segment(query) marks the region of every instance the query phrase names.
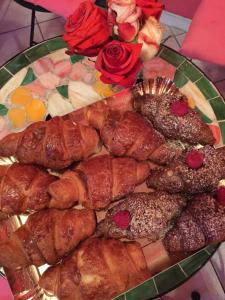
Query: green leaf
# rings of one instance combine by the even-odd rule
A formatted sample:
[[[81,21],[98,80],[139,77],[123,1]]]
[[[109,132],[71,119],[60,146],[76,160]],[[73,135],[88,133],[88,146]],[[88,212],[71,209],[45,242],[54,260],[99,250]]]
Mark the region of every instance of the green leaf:
[[[0,105],[0,115],[3,116],[7,114],[8,110],[8,109],[5,105],[1,104]]]
[[[85,57],[81,55],[72,55],[74,56],[70,56],[71,63],[73,64],[83,59]]]
[[[68,85],[61,85],[63,86],[59,86],[56,88],[60,94],[64,97],[68,99]]]
[[[195,109],[199,114],[201,118],[201,120],[205,123],[212,123],[212,120],[205,115],[199,108],[195,107]]]
[[[21,84],[22,85],[26,85],[32,82],[36,79],[36,77],[34,73],[32,68],[29,67],[26,75]]]
[[[103,8],[107,8],[107,1],[105,0],[96,0],[95,3],[95,5],[99,6]]]
[[[113,30],[112,35],[113,40],[119,41],[120,39],[118,35],[117,35]]]

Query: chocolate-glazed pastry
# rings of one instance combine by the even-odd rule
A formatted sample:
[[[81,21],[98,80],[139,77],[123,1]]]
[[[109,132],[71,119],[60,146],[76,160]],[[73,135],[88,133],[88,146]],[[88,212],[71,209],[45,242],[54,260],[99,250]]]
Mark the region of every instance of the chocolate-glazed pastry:
[[[209,244],[213,243],[217,243],[225,240],[225,206],[222,205],[209,195],[204,194],[196,196],[188,203],[187,207],[178,220],[176,224],[166,235],[163,242],[169,252],[190,252],[195,251]]]
[[[193,150],[184,151],[182,155],[167,166],[153,171],[147,180],[147,186],[159,190],[163,190],[172,193],[199,193],[211,191],[217,188],[219,181],[225,177],[225,147],[216,149],[208,145],[197,150],[191,149]]]
[[[214,144],[215,140],[209,126],[202,121],[198,113],[193,109],[188,106],[188,99],[184,96],[171,95],[167,94],[168,95],[145,95],[134,99],[134,106],[138,112],[139,111],[151,121],[155,129],[162,133],[165,137],[171,139],[175,139],[192,144],[197,144],[199,143],[205,145],[207,144],[212,145]]]
[[[165,192],[155,192],[153,193],[135,193],[128,196],[120,203],[109,210],[108,211],[104,220],[99,223],[97,227],[97,235],[103,235],[104,237],[117,238],[127,238],[131,240],[141,238],[148,238],[148,240],[152,242],[164,237],[165,234],[171,227],[175,218],[179,216],[186,203],[185,198],[179,195],[172,195]]]
[[[157,164],[166,164],[179,154],[181,150],[179,146],[167,142],[162,134],[156,130],[148,120],[140,114],[133,111],[128,111],[112,110],[103,102],[98,102],[75,112],[69,114],[70,119],[79,123],[91,125],[99,131],[102,142],[111,154],[117,156],[126,156],[134,158],[138,160],[149,160]]]

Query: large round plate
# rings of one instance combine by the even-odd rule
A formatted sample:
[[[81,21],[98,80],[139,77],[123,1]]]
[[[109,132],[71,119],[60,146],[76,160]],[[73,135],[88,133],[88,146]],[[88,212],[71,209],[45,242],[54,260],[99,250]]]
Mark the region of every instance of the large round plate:
[[[6,119],[7,131],[19,130],[14,128],[8,119],[7,112],[13,106],[10,102],[10,96],[14,89],[21,85],[27,88],[33,89],[34,98],[41,97],[48,110],[47,111],[45,117],[49,114],[53,115],[59,113],[59,110],[54,111],[49,103],[51,94],[58,94],[63,104],[64,113],[68,112],[72,108],[79,108],[69,98],[76,94],[74,100],[78,97],[75,90],[83,79],[78,76],[77,79],[65,70],[64,74],[60,74],[58,83],[50,89],[45,86],[42,90],[42,97],[36,93],[34,86],[38,81],[40,89],[40,82],[33,63],[44,57],[51,58],[54,66],[51,70],[46,69],[46,72],[56,72],[54,68],[61,61],[69,61],[73,68],[85,58],[80,56],[74,56],[70,58],[65,54],[65,44],[60,37],[46,41],[31,48],[18,55],[3,66],[0,70],[0,96],[1,102],[0,111],[0,115]],[[200,113],[204,121],[210,125],[216,134],[217,138],[217,146],[222,146],[225,142],[225,104],[223,99],[219,92],[205,75],[189,60],[175,51],[162,45],[158,55],[158,61],[162,66],[153,70],[152,74],[161,76],[167,68],[169,76],[176,84],[180,91],[186,95],[191,103]],[[175,288],[184,282],[205,264],[218,247],[218,245],[210,245],[153,277],[137,287],[126,292],[114,299],[121,300],[141,300],[152,299],[161,295]],[[89,88],[95,86],[93,90],[93,97],[92,101],[95,101],[94,97],[101,98],[109,95],[117,91],[110,86],[103,88],[99,80],[98,75],[93,73],[93,82],[89,81]],[[90,65],[86,64],[86,68],[92,73],[94,68],[90,61]],[[79,106],[83,106],[88,104],[80,97]],[[41,82],[42,89],[43,87],[43,78]],[[27,120],[25,126],[31,121]]]

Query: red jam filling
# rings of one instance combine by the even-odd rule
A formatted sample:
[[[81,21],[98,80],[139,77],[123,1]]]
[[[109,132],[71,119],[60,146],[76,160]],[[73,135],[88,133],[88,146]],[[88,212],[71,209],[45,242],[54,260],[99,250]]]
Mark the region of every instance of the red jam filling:
[[[200,152],[197,150],[193,150],[187,154],[185,161],[188,166],[193,169],[197,169],[201,167],[203,164],[204,158],[204,154]]]
[[[219,202],[221,204],[225,206],[225,186],[220,186],[217,190],[217,199]]]
[[[183,99],[177,101],[172,103],[170,107],[172,114],[176,116],[181,117],[187,114],[189,109],[187,101],[186,101]]]
[[[117,227],[123,230],[127,229],[129,225],[131,220],[131,216],[129,212],[129,211],[124,210],[126,211],[118,211],[115,215],[114,214],[112,218],[115,223]]]

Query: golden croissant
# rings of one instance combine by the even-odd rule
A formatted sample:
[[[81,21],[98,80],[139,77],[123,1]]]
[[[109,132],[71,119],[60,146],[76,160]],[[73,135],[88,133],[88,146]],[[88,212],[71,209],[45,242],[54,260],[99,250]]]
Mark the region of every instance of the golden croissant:
[[[51,204],[52,207],[63,208],[69,208],[78,202],[87,208],[98,209],[107,207],[111,202],[119,199],[125,195],[134,192],[135,186],[143,182],[149,174],[150,170],[149,166],[147,162],[139,162],[131,158],[126,157],[120,158],[114,158],[108,155],[101,155],[82,161],[74,170],[65,172],[60,179],[50,184],[48,190],[52,197]]]
[[[56,296],[61,300],[109,300],[128,289],[133,287],[150,277],[150,273],[147,268],[145,258],[138,242],[122,242],[118,240],[110,239],[95,239],[89,239],[82,243],[74,253],[57,266],[50,267],[42,276],[38,284],[48,292]]]
[[[79,243],[81,241],[92,235],[96,226],[96,219],[95,214],[92,210],[84,209],[80,210],[76,209],[65,210],[63,211],[55,209],[47,209],[31,214],[24,225],[17,229],[9,238],[5,239],[0,242],[0,265],[7,268],[14,269],[32,264],[36,266],[40,266],[46,263],[50,264],[54,264],[73,250]]]
[[[148,159],[153,162],[159,164],[165,164],[172,160],[180,151],[180,149],[167,143],[163,135],[153,128],[152,124],[145,118],[138,113],[131,111],[127,111],[111,110],[108,105],[101,101],[84,108],[76,112],[72,113],[65,117],[82,124],[88,124],[99,130],[101,139],[109,152],[114,155],[119,156],[128,156],[140,160],[144,160]]]
[[[15,163],[14,164],[5,166],[0,166],[0,211],[1,211],[7,214],[18,214],[33,211],[40,210],[49,207],[51,200],[51,198],[47,191],[49,184],[55,181],[57,177],[51,175],[43,169],[37,166]]]
[[[42,121],[34,123],[27,127],[24,131],[16,133],[12,133],[8,135],[0,141],[0,156],[15,156],[20,162],[24,163],[37,164],[48,168],[57,169],[62,169],[70,165],[74,161],[78,161],[93,154],[99,150],[99,137],[95,129],[91,127],[75,123],[70,120],[65,120],[61,117],[56,117],[48,121]]]

